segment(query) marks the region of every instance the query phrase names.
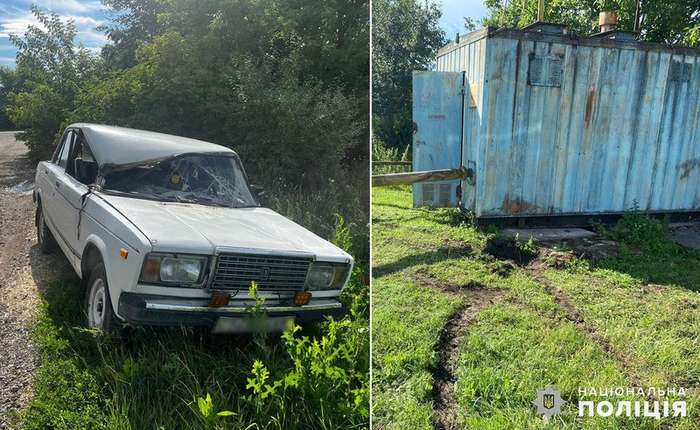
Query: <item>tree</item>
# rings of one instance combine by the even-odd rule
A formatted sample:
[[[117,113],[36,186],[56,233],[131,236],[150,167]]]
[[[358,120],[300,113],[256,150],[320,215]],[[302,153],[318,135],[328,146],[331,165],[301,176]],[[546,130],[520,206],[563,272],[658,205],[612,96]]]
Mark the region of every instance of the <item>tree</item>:
[[[23,37],[14,39],[18,47],[17,69],[27,84],[9,96],[8,112],[27,132],[22,136],[35,159],[48,157],[62,128],[73,122],[93,122],[133,127],[202,139],[230,147],[242,155],[248,174],[255,184],[264,185],[283,206],[288,195],[300,220],[313,210],[314,224],[333,227],[337,212],[366,232],[368,223],[368,101],[369,63],[368,40],[368,0],[211,0],[199,2],[175,0],[105,0],[116,20],[104,29],[110,41],[99,57],[91,57],[74,44],[75,26],[35,10],[46,30],[32,27]],[[298,196],[308,197],[314,208],[303,207]]]
[[[444,32],[440,28],[438,23],[441,13],[438,4],[432,2],[420,3],[415,0],[374,0],[373,5],[373,79],[372,83],[373,97],[373,128],[374,138],[385,142],[388,147],[404,148],[412,142],[412,71],[426,69],[434,60],[438,49],[445,44]]]
[[[162,32],[163,26],[158,20],[159,15],[165,13],[168,3],[164,0],[102,0],[103,4],[113,11],[113,18],[110,23],[98,28],[104,31],[111,43],[102,48],[102,55],[109,69],[122,69],[134,66],[136,62],[136,52],[139,46],[150,41],[157,35]]]
[[[13,123],[24,130],[18,137],[28,146],[30,159],[38,160],[48,158],[52,152],[64,120],[74,107],[74,99],[82,82],[93,77],[97,69],[96,58],[81,46],[75,46],[74,39],[77,31],[73,21],[62,22],[56,14],[47,15],[40,11],[36,6],[32,6],[32,12],[45,29],[30,24],[23,37],[11,35],[11,41],[17,47],[15,83],[16,87],[7,95],[8,103],[5,109]]]
[[[700,46],[700,3],[696,0],[641,0],[640,29],[640,40],[676,45]],[[564,24],[573,32],[582,35],[588,35],[598,31],[598,14],[602,11],[613,10],[618,12],[619,20],[618,28],[622,30],[633,31],[636,7],[636,0],[551,0],[546,2],[545,21]],[[490,12],[490,16],[483,21],[484,25],[512,27],[522,27],[536,21],[538,0],[530,0],[506,2],[502,0],[485,0],[485,4]]]
[[[9,117],[6,108],[10,102],[9,98],[10,94],[20,89],[21,82],[18,74],[15,69],[7,67],[0,67],[0,131],[16,130],[16,127]]]

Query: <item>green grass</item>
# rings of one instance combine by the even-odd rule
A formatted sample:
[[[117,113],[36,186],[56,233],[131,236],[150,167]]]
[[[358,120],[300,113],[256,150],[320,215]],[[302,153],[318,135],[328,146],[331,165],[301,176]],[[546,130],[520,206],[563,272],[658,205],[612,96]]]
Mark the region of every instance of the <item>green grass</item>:
[[[434,346],[445,323],[461,302],[448,296],[437,294],[430,290],[418,287],[410,281],[403,279],[399,274],[378,279],[373,283],[374,302],[383,304],[373,309],[374,367],[373,379],[375,388],[373,400],[374,413],[378,423],[389,428],[404,428],[421,429],[430,428],[431,407],[425,400],[430,397],[432,386],[432,378],[429,370],[435,365],[436,356]]]
[[[621,255],[592,264],[575,259],[563,269],[549,268],[543,275],[575,304],[587,324],[613,351],[565,317],[567,312],[526,269],[506,264],[486,253],[483,248],[496,232],[479,230],[462,221],[455,210],[412,209],[410,187],[374,188],[373,193],[373,417],[376,428],[432,428],[432,373],[436,364],[436,347],[440,332],[460,301],[460,297],[427,287],[428,282],[468,288],[475,285],[502,290],[502,299],[484,307],[469,327],[461,345],[456,388],[460,424],[468,429],[537,428],[579,428],[612,429],[658,428],[699,429],[698,397],[689,397],[689,418],[662,420],[627,418],[577,417],[578,387],[629,387],[700,387],[700,293],[700,254],[667,241],[663,225],[637,215],[627,216],[614,228],[603,233],[621,242]],[[537,390],[554,384],[568,402],[562,414],[547,422],[536,416],[532,404]]]
[[[357,267],[343,298],[352,312],[342,320],[309,325],[299,332],[288,332],[283,335],[215,336],[204,330],[169,328],[132,328],[123,338],[107,338],[83,327],[80,306],[82,292],[75,282],[53,283],[43,294],[39,322],[33,332],[33,342],[40,352],[41,364],[34,378],[34,396],[20,417],[19,427],[27,430],[52,429],[166,430],[175,429],[304,429],[367,428],[369,416],[369,373],[368,288],[360,283],[362,269]],[[339,222],[335,242],[348,247],[352,240],[349,230]]]

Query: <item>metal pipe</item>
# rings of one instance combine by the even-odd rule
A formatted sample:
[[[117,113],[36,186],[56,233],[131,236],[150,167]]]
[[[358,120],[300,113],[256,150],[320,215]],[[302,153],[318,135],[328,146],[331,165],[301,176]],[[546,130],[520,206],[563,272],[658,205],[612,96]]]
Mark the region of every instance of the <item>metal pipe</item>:
[[[381,166],[400,165],[412,165],[412,161],[372,161],[372,165],[375,166]]]
[[[425,171],[377,175],[372,175],[372,186],[379,186],[407,185],[419,182],[430,182],[459,179],[465,179],[469,177],[474,173],[462,166],[456,169],[448,169]]]
[[[603,33],[615,30],[617,26],[618,20],[617,13],[614,11],[604,11],[599,13],[599,32]]]

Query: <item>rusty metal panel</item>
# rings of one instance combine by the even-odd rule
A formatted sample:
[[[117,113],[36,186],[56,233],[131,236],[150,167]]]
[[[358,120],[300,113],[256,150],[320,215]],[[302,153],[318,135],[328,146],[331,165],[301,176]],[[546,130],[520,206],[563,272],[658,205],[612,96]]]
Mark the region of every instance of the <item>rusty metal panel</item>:
[[[526,31],[482,31],[477,37],[461,37],[470,42],[443,48],[438,57],[438,70],[464,71],[469,95],[475,94],[464,109],[462,165],[474,168],[474,185],[462,181],[464,207],[473,210],[478,217],[506,217],[619,213],[635,208],[651,212],[700,211],[700,50],[673,48],[627,41],[623,42],[552,35],[530,34]]]
[[[460,168],[462,114],[464,95],[464,72],[413,72],[413,171],[422,171]],[[457,193],[458,180],[413,184],[413,206],[454,207],[458,204]]]

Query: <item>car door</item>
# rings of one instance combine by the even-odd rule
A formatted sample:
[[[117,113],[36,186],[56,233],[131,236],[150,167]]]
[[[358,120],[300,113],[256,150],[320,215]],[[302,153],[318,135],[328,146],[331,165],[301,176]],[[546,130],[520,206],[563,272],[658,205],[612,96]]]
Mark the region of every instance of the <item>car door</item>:
[[[46,220],[55,237],[62,248],[67,247],[67,243],[64,232],[60,229],[59,219],[61,212],[61,197],[58,191],[61,185],[61,178],[67,164],[72,145],[74,135],[73,131],[70,130],[65,132],[58,149],[51,162],[43,163],[44,172],[40,176],[42,183],[37,184],[42,190],[42,209]]]
[[[56,225],[74,256],[79,258],[78,239],[79,213],[82,209],[83,197],[88,191],[87,185],[82,183],[76,178],[75,167],[75,162],[76,156],[82,152],[83,137],[78,130],[73,130],[73,135],[71,149],[64,167],[57,172],[56,189],[57,196],[55,200],[57,206],[56,211],[57,214]]]

